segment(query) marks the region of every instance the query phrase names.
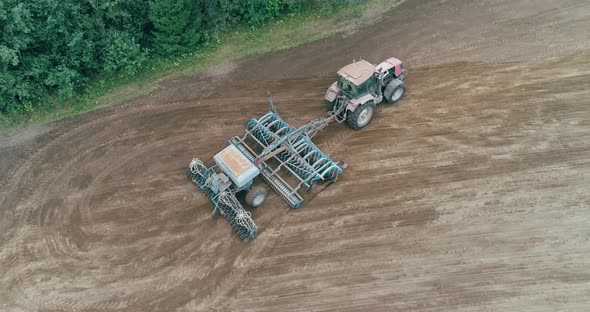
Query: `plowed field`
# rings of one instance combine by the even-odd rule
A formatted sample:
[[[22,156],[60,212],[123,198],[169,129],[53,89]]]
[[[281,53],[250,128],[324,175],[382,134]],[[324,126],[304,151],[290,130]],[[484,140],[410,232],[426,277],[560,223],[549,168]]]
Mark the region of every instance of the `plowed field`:
[[[523,311],[588,311],[590,300],[590,3],[586,1],[410,1],[400,4],[376,25],[271,55],[265,55],[218,67],[203,75],[164,82],[159,90],[119,107],[104,109],[36,129],[1,134],[0,144],[0,311]],[[375,63],[393,55],[404,61],[409,71],[406,96],[396,105],[381,104],[371,124],[358,132],[336,124],[316,137],[321,150],[349,164],[337,182],[311,192],[301,209],[292,210],[275,194],[252,215],[260,229],[257,239],[247,244],[240,242],[224,219],[211,219],[212,204],[184,177],[186,167],[194,155],[207,160],[226,145],[228,139],[243,132],[246,122],[267,112],[266,93],[270,89],[282,117],[295,126],[324,115],[323,93],[340,67],[361,56]]]

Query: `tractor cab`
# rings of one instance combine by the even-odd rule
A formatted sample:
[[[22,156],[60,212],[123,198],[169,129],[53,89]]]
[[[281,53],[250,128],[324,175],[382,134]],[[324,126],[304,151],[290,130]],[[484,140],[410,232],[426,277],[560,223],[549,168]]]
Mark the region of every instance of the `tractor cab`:
[[[338,73],[337,87],[344,93],[351,98],[355,98],[363,95],[367,93],[374,93],[377,84],[375,75],[374,74],[376,69],[374,65],[364,60],[360,60],[346,66],[339,70]]]
[[[360,85],[356,85],[346,78],[341,76],[337,77],[337,87],[347,96],[352,99],[362,96],[368,93],[375,94],[377,90],[377,86],[379,85],[376,75],[369,78],[364,82],[360,83]]]

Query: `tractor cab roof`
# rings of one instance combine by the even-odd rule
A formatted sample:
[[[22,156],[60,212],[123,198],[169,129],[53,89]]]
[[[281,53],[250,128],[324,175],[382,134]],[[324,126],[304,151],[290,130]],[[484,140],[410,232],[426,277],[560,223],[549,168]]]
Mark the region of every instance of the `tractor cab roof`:
[[[353,84],[357,86],[361,85],[375,73],[376,67],[372,64],[364,60],[359,60],[342,68],[338,71],[338,75],[342,76]]]

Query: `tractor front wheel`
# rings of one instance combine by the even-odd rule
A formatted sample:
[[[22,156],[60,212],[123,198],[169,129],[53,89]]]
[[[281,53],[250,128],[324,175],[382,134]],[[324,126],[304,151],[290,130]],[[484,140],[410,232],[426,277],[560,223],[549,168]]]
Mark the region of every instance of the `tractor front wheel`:
[[[267,196],[267,192],[265,188],[260,186],[256,186],[254,187],[248,191],[245,197],[245,201],[250,207],[255,208],[263,204]]]
[[[405,84],[401,83],[397,85],[395,84],[389,84],[384,92],[385,98],[388,103],[393,104],[397,102],[402,98],[406,91],[406,87]]]
[[[348,123],[351,128],[355,130],[358,130],[368,125],[371,120],[375,114],[376,110],[376,104],[372,101],[367,102],[367,103],[357,106],[353,112],[348,114]]]

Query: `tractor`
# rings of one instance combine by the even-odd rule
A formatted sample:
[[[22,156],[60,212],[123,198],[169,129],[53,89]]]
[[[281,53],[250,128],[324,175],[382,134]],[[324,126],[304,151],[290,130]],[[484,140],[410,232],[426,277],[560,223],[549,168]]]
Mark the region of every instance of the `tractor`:
[[[339,122],[346,121],[352,129],[357,130],[367,126],[375,114],[376,110],[376,105],[380,103],[384,100],[388,103],[392,104],[397,102],[402,98],[406,91],[406,87],[402,80],[408,74],[401,61],[393,57],[384,61],[376,66],[365,60],[353,61],[353,63],[341,68],[338,72],[337,81],[330,86],[326,92],[325,97],[327,108],[330,115],[336,116]]]

